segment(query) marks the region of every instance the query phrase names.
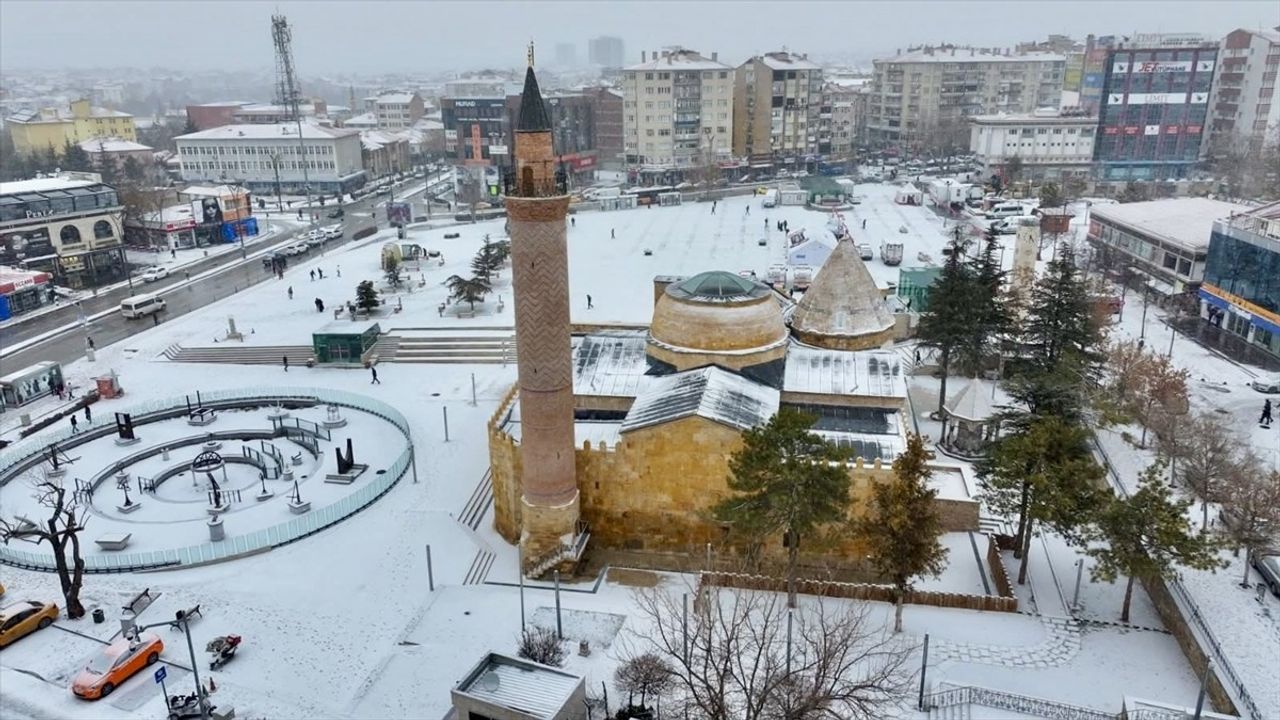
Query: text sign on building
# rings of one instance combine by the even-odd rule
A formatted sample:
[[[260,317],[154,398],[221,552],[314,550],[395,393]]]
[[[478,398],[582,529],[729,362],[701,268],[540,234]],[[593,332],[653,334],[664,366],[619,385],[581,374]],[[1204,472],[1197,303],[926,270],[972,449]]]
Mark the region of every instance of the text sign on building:
[[[1208,93],[1198,92],[1191,93],[1181,92],[1171,93],[1130,93],[1127,97],[1122,93],[1109,93],[1108,98],[1108,105],[1117,105],[1126,103],[1130,105],[1171,105],[1194,104],[1207,104],[1209,97]]]
[[[492,144],[488,146],[490,155],[507,155],[509,152],[508,146],[501,144]]]

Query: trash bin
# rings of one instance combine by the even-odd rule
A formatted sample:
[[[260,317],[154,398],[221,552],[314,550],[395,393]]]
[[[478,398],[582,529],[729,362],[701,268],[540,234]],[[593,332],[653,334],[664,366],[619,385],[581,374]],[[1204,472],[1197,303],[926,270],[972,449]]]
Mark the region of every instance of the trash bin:
[[[92,611],[92,619],[95,624],[102,624],[105,620],[105,614],[102,608],[97,608]]]

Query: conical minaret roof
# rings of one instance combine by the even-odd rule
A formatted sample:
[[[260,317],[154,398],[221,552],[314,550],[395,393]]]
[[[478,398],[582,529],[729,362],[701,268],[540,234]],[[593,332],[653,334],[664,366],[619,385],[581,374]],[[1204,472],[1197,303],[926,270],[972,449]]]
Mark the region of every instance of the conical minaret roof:
[[[791,323],[793,330],[802,341],[815,345],[850,348],[850,339],[866,336],[870,346],[880,345],[883,340],[873,337],[890,332],[894,326],[894,319],[868,269],[860,258],[856,245],[850,239],[842,239],[837,245],[802,298],[792,316]]]
[[[551,129],[551,125],[534,71],[533,66],[527,68],[522,94],[520,110],[517,123],[517,131],[526,132],[532,132],[547,131]]]

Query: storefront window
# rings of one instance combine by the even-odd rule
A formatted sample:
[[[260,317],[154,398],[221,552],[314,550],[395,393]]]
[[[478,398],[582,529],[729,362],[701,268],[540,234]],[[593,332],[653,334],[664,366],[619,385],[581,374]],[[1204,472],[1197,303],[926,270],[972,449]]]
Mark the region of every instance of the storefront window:
[[[113,229],[110,223],[104,220],[101,220],[94,223],[94,236],[96,240],[107,239],[112,238],[114,235]]]
[[[64,225],[59,232],[60,240],[62,244],[76,244],[81,242],[81,236],[79,230],[73,225]]]

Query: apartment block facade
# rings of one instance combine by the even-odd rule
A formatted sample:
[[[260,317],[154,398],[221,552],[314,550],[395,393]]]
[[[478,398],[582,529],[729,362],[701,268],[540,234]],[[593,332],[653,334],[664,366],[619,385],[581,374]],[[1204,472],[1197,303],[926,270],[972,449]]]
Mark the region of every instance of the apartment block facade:
[[[993,49],[945,46],[915,48],[891,58],[874,61],[874,85],[868,108],[867,132],[872,145],[901,145],[913,150],[940,149],[929,145],[948,144],[963,147],[968,139],[968,118],[976,115],[1001,113],[1029,113],[1040,107],[1060,106],[1066,62],[1065,55],[1045,52],[1014,54]]]
[[[765,163],[778,167],[796,167],[815,160],[820,152],[820,125],[824,114],[830,119],[831,111],[829,105],[823,113],[823,71],[821,66],[808,60],[807,56],[784,51],[770,53],[750,58],[736,69],[733,112],[733,155],[747,159],[753,166]],[[826,152],[830,152],[830,136],[825,141]]]
[[[1215,154],[1228,151],[1255,152],[1266,146],[1273,146],[1280,141],[1280,94],[1277,83],[1277,75],[1280,70],[1280,28],[1267,31],[1253,31],[1238,29],[1228,34],[1222,42],[1210,103],[1209,129],[1211,149]]]
[[[969,148],[975,155],[983,176],[1002,175],[1005,164],[1017,156],[1023,166],[1019,177],[1035,182],[1050,181],[1058,182],[1069,176],[1085,177],[1089,175],[1093,157],[1097,117],[1084,115],[1065,115],[1057,111],[1042,110],[1031,114],[1009,115],[982,115],[971,118],[970,143]]]
[[[256,195],[300,194],[306,191],[325,194],[346,193],[363,186],[367,178],[363,165],[360,132],[352,129],[325,127],[303,122],[300,137],[298,123],[229,125],[175,137],[183,180],[189,182],[235,183],[246,187]]]
[[[642,62],[623,69],[625,160],[633,181],[663,184],[682,181],[694,171],[712,164],[728,162],[733,154],[732,134],[734,123],[734,69],[719,62],[716,52],[709,59],[691,49],[670,48],[649,58],[642,52]]]
[[[133,116],[127,113],[94,106],[86,98],[71,103],[66,110],[59,108],[44,108],[37,111],[18,114],[5,118],[4,125],[10,129],[15,152],[18,156],[51,151],[60,156],[68,143],[76,143],[95,138],[117,138],[135,142],[137,138]]]

